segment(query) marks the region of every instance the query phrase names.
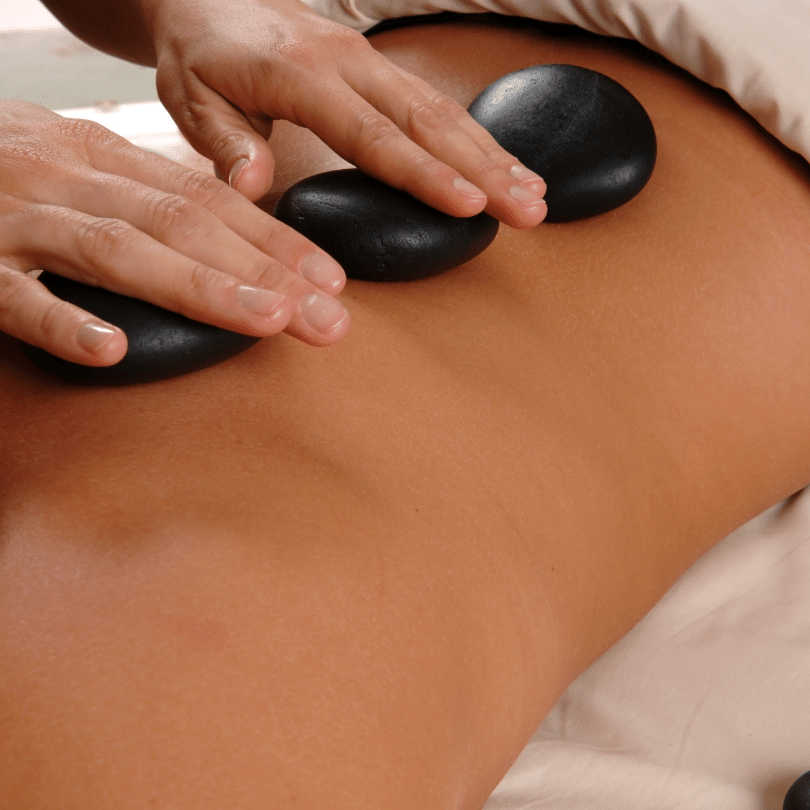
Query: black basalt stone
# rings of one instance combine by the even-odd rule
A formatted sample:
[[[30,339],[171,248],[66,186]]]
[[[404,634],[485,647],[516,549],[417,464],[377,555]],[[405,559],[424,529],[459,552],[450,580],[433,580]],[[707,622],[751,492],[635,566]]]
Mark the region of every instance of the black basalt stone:
[[[440,274],[468,261],[483,251],[495,239],[499,222],[485,213],[466,218],[456,218],[433,209],[406,193],[393,188],[354,169],[345,169],[315,175],[294,185],[281,196],[274,211],[276,217],[308,238],[340,262],[349,278],[377,282],[411,281]]]
[[[471,116],[491,133],[497,142],[545,180],[547,185],[548,222],[565,222],[594,216],[621,206],[639,193],[651,176],[656,158],[656,138],[651,120],[637,99],[617,82],[595,71],[572,65],[551,64],[531,67],[506,75],[486,88],[468,107]]]
[[[796,780],[786,794],[783,805],[783,810],[810,810],[810,772],[807,772]]]
[[[45,271],[38,278],[54,295],[75,305],[124,330],[128,340],[128,349],[124,358],[114,366],[92,367],[63,360],[37,347],[24,345],[25,354],[40,369],[65,380],[82,384],[111,386],[153,382],[190,373],[226,360],[255,344],[260,338],[240,334],[202,323],[143,301],[70,280]]]

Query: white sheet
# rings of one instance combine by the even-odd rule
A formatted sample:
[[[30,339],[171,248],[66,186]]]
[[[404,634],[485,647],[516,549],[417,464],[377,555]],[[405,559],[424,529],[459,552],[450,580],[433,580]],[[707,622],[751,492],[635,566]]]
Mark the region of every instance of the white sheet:
[[[332,19],[362,30],[385,18],[432,13],[444,10],[463,12],[493,12],[573,24],[597,33],[636,39],[706,82],[723,89],[768,130],[790,148],[810,158],[810,0],[305,0],[310,7]]]
[[[635,629],[572,684],[488,802],[485,810],[654,810],[781,810],[784,793],[795,779],[810,768],[810,490],[773,509],[738,530],[698,562]]]

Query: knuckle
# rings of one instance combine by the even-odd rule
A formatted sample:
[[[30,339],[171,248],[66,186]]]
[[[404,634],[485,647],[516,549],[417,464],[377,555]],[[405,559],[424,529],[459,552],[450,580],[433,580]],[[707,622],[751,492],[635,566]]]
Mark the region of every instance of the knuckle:
[[[79,255],[91,266],[107,263],[114,260],[131,229],[129,225],[120,220],[112,218],[86,218],[77,224],[74,238]]]
[[[425,99],[415,99],[409,104],[407,116],[408,128],[409,132],[414,133],[426,130],[434,130],[440,127],[446,121],[445,114],[433,103]]]
[[[244,150],[244,133],[234,130],[220,132],[211,143],[211,158],[217,166],[229,161],[233,155],[241,155]]]
[[[449,96],[442,93],[437,92],[431,99],[433,103],[443,114],[456,118],[462,117],[467,115],[466,108],[456,100]]]
[[[491,158],[485,156],[483,159],[478,162],[476,176],[481,177],[495,173],[499,173],[501,169],[496,161]]]
[[[357,138],[357,151],[373,150],[387,145],[392,139],[401,135],[399,129],[390,121],[375,110],[369,110],[358,115],[356,122]]]
[[[309,73],[316,70],[322,65],[324,57],[323,51],[316,41],[299,37],[289,37],[276,44],[276,55],[299,70]]]
[[[442,171],[443,163],[426,151],[419,151],[410,158],[410,167],[412,172],[418,174],[425,174]]]
[[[250,240],[252,245],[260,251],[273,262],[277,262],[280,249],[286,244],[290,248],[298,247],[308,252],[311,248],[311,243],[302,235],[289,226],[268,215],[259,233],[254,234]],[[260,260],[256,267],[263,267],[268,258]]]
[[[0,266],[0,314],[5,315],[15,311],[18,307],[18,299],[24,294],[25,278],[21,272]]]
[[[234,197],[241,199],[241,195],[234,191],[222,181],[212,175],[188,169],[180,178],[180,187],[188,198],[209,209],[215,210]]]
[[[357,30],[341,25],[335,25],[330,27],[328,33],[329,41],[341,49],[356,50],[373,50],[367,38]]]
[[[175,286],[175,297],[178,311],[188,314],[191,312],[191,308],[187,306],[187,302],[193,301],[197,302],[207,299],[209,290],[216,284],[219,274],[214,269],[198,262],[186,273],[179,277]]]
[[[37,283],[23,272],[0,266],[0,322],[6,328],[15,326],[14,334],[29,342],[33,341],[40,345],[45,346],[63,343],[66,331],[77,318],[77,307],[48,293],[45,297],[36,294]]]
[[[59,125],[63,134],[67,137],[80,143],[84,143],[101,148],[110,148],[118,145],[122,139],[110,130],[96,122],[88,120],[71,118],[62,118]]]
[[[503,163],[506,158],[510,163],[514,160],[509,160],[510,155],[493,139],[482,144],[480,148],[486,157],[488,162],[492,164],[493,166],[498,163]]]
[[[183,196],[172,194],[164,194],[159,192],[152,195],[147,203],[147,208],[152,231],[163,236],[174,234],[182,234],[187,239],[195,229],[197,217],[197,210],[195,204]]]
[[[38,308],[34,316],[33,326],[35,330],[49,342],[55,341],[64,331],[63,326],[66,322],[72,319],[75,313],[75,309],[73,305],[59,298],[53,297],[42,307]]]
[[[342,25],[322,20],[322,26],[309,37],[293,36],[286,37],[276,43],[276,55],[287,61],[294,67],[308,71],[321,69],[325,61],[335,59],[339,61],[350,55],[352,59],[357,52],[373,50],[365,37],[357,31]]]
[[[274,220],[267,228],[263,229],[262,234],[258,236],[253,245],[264,254],[271,256],[277,251],[280,231],[276,224],[277,220]]]

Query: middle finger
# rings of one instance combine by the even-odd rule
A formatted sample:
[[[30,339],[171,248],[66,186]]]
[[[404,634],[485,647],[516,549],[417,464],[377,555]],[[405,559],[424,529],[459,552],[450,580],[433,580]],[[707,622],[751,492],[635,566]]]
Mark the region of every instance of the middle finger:
[[[96,217],[110,217],[125,221],[163,244],[192,259],[254,285],[261,285],[269,276],[279,279],[289,271],[288,294],[299,297],[315,291],[310,284],[334,296],[345,287],[346,275],[337,263],[321,251],[312,253],[309,242],[292,229],[269,216],[263,219],[265,251],[244,239],[204,206],[184,196],[149,187],[128,178],[97,173],[93,178],[75,186],[70,195],[70,206]],[[294,261],[302,251],[307,251],[297,260],[298,270],[307,279],[309,285],[283,261],[278,258],[279,254]]]

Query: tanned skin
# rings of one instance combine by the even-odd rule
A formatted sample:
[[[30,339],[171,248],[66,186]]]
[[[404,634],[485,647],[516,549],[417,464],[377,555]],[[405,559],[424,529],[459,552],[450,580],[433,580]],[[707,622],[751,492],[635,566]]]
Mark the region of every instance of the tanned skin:
[[[518,25],[471,21],[394,30],[372,40],[386,56],[465,104],[496,77],[531,64],[562,62],[598,69],[626,86],[645,105],[657,130],[660,157],[651,181],[637,198],[614,212],[589,220],[519,231],[504,227],[491,247],[472,262],[436,278],[405,284],[348,283],[343,295],[354,325],[344,341],[323,350],[281,334],[207,371],[151,385],[117,389],[83,389],[47,379],[28,365],[11,339],[0,349],[0,805],[17,810],[276,810],[472,810],[480,807],[567,685],[641,619],[689,565],[733,529],[810,482],[810,276],[807,272],[810,196],[806,169],[725,99],[677,71],[591,39],[552,38],[524,21]],[[277,125],[270,145],[278,158],[275,195],[290,181],[343,163],[299,127]]]

